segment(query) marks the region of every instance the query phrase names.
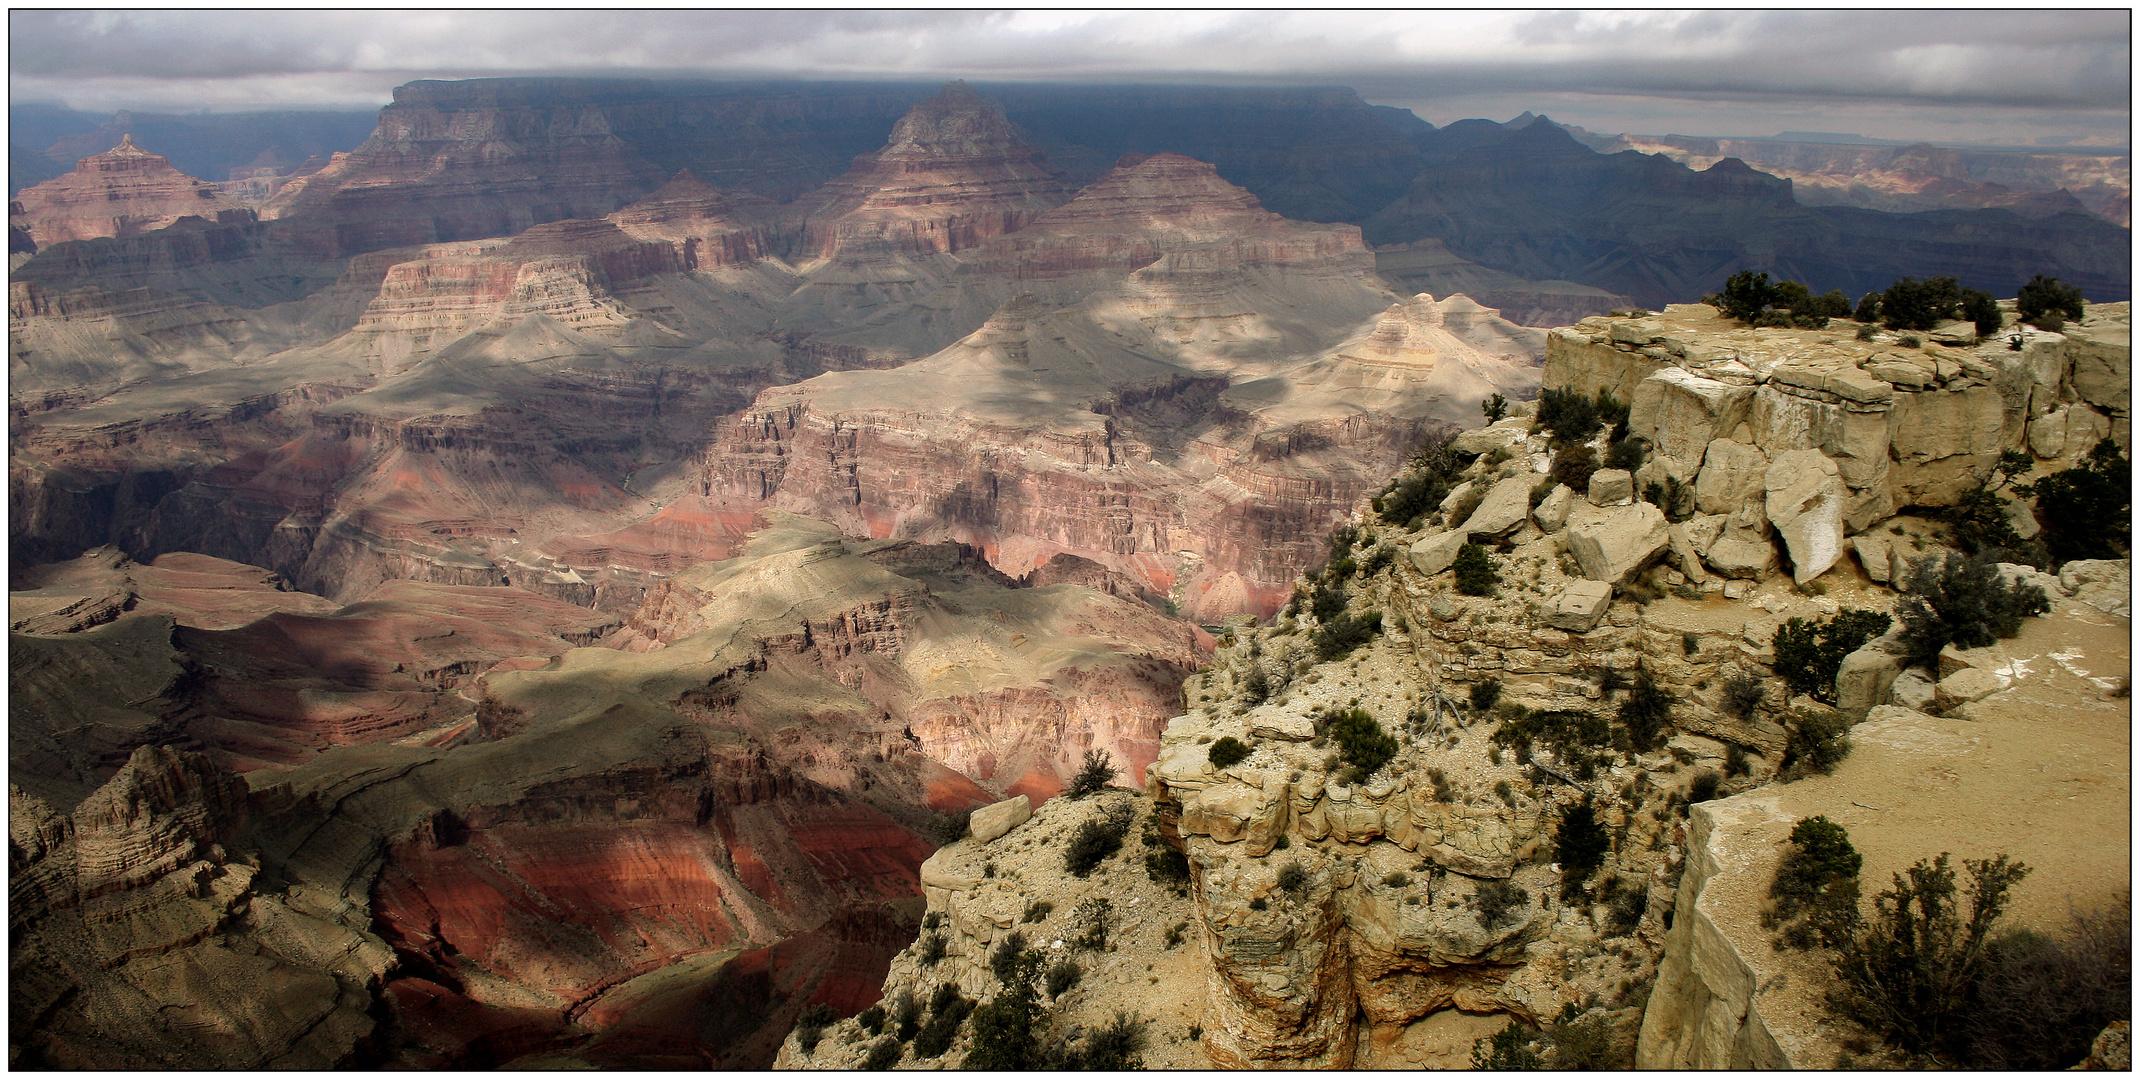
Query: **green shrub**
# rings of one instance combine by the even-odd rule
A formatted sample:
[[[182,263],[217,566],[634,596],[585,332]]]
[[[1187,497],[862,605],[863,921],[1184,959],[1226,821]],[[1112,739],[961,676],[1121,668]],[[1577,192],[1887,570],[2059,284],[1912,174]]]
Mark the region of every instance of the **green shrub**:
[[[1507,805],[1513,808],[1518,805],[1513,788],[1509,781],[1504,779],[1496,782],[1494,790],[1496,795]]]
[[[928,933],[922,940],[918,960],[925,967],[932,967],[943,959],[947,952],[947,940],[941,932]]]
[[[1359,575],[1363,578],[1372,577],[1393,564],[1396,556],[1396,548],[1392,545],[1384,543],[1376,546],[1360,564]]]
[[[1846,607],[1830,618],[1810,621],[1796,616],[1777,628],[1771,640],[1775,656],[1773,668],[1793,692],[1809,694],[1817,700],[1832,704],[1836,701],[1835,680],[1843,659],[1868,641],[1887,632],[1892,620],[1888,614]]]
[[[1809,711],[1795,717],[1780,766],[1786,780],[1799,778],[1809,773],[1829,774],[1851,752],[1851,744],[1847,734],[1849,726],[1840,715],[1826,711]]]
[[[1886,327],[1891,330],[1929,330],[1954,316],[1961,300],[1959,281],[1950,276],[1940,276],[1921,281],[1905,277],[1892,284],[1881,296],[1880,311]]]
[[[903,991],[896,1002],[890,1018],[896,1040],[901,1043],[910,1042],[919,1033],[923,1014],[921,1004],[912,991]]]
[[[1272,684],[1268,675],[1260,665],[1253,664],[1242,682],[1240,698],[1250,706],[1258,705],[1268,700],[1272,692]]]
[[[2048,278],[2039,274],[2018,289],[2016,297],[2018,318],[2022,322],[2040,326],[2045,316],[2054,316],[2077,320],[2083,318],[2085,311],[2085,302],[2080,288],[2063,284],[2056,278]]]
[[[1716,771],[1705,769],[1695,774],[1691,782],[1686,801],[1690,804],[1711,801],[1718,796],[1722,777]]]
[[[1749,673],[1741,672],[1729,678],[1723,687],[1722,709],[1727,715],[1740,720],[1750,720],[1765,696],[1761,680]]]
[[[1545,1068],[1544,1058],[1533,1048],[1539,1038],[1538,1034],[1523,1026],[1511,1015],[1503,1029],[1490,1036],[1475,1041],[1471,1054],[1471,1067],[1475,1070],[1540,1070]]]
[[[1073,946],[1096,952],[1107,951],[1112,920],[1112,901],[1108,897],[1088,897],[1082,902],[1074,914],[1075,936],[1069,940]]]
[[[1372,640],[1382,629],[1382,612],[1374,611],[1358,615],[1344,614],[1326,621],[1311,637],[1319,660],[1328,661],[1338,659]]]
[[[1973,1069],[2030,1070],[2071,1069],[2089,1055],[2093,1038],[2111,1022],[2131,1018],[2131,921],[2129,905],[2122,910],[2075,913],[2063,939],[2020,930],[1996,938],[1974,998],[1977,1004],[1965,1024],[1961,1065]]]
[[[1492,709],[1499,699],[1502,689],[1501,681],[1495,677],[1473,684],[1469,692],[1470,705],[1475,712],[1482,713]]]
[[[1480,926],[1490,932],[1513,921],[1528,908],[1529,896],[1524,889],[1507,880],[1491,880],[1480,882],[1472,899],[1472,904]]]
[[[1032,923],[1044,920],[1052,911],[1054,907],[1052,902],[1044,900],[1035,900],[1028,903],[1021,919],[1022,923]]]
[[[1189,926],[1188,922],[1181,922],[1169,928],[1165,934],[1164,943],[1164,949],[1171,950],[1182,944]]]
[[[1566,878],[1571,881],[1578,881],[1601,866],[1610,849],[1610,834],[1596,813],[1592,797],[1586,794],[1581,802],[1569,805],[1562,814],[1555,833],[1556,857]]]
[[[1961,317],[1974,323],[1979,338],[1986,338],[1996,333],[2003,326],[2003,316],[1994,297],[1981,290],[1966,288],[1961,291]]]
[[[1179,892],[1187,885],[1190,879],[1190,868],[1185,854],[1163,844],[1147,852],[1144,859],[1148,876],[1157,883]]]
[[[1384,876],[1382,880],[1383,886],[1391,888],[1401,888],[1409,886],[1412,880],[1409,875],[1398,871],[1394,871]]]
[[[1604,460],[1604,468],[1622,470],[1632,473],[1640,469],[1646,458],[1646,442],[1637,438],[1629,438],[1612,443],[1608,446]]]
[[[1220,738],[1209,745],[1207,751],[1208,758],[1212,766],[1219,769],[1228,768],[1246,759],[1252,752],[1250,747],[1231,735]]]
[[[1349,594],[1342,588],[1320,583],[1311,597],[1309,607],[1310,613],[1319,621],[1327,621],[1344,612],[1349,601]]]
[[[1058,998],[1082,979],[1083,968],[1073,960],[1066,958],[1057,962],[1048,969],[1046,977],[1046,989],[1049,997]]]
[[[1085,819],[1074,834],[1066,850],[1066,869],[1075,876],[1084,878],[1103,861],[1119,851],[1135,813],[1133,805],[1125,803],[1113,810]]]
[[[863,1066],[865,1070],[876,1071],[889,1070],[900,1060],[905,1050],[898,1040],[886,1037],[874,1044],[868,1053]]]
[[[1485,417],[1489,425],[1497,423],[1507,415],[1508,402],[1501,393],[1495,393],[1490,397],[1481,401],[1480,405],[1482,413]]]
[[[1475,543],[1466,543],[1460,548],[1452,566],[1458,591],[1469,596],[1494,596],[1499,577],[1493,560],[1482,546]]]
[[[1305,889],[1309,881],[1308,874],[1298,861],[1291,861],[1281,869],[1276,878],[1276,884],[1278,888],[1290,894],[1297,894]]]
[[[1450,487],[1445,476],[1426,471],[1413,471],[1402,474],[1382,497],[1378,513],[1383,523],[1404,527],[1439,505],[1446,497]]]
[[[1528,497],[1529,508],[1534,511],[1550,496],[1557,486],[1557,482],[1549,478],[1534,485],[1530,490]]]
[[[1645,668],[1637,672],[1629,697],[1621,705],[1618,715],[1619,722],[1627,730],[1631,744],[1636,751],[1647,752],[1656,747],[1664,730],[1670,723],[1671,697],[1658,685]]]
[[[1839,945],[1856,926],[1862,856],[1853,847],[1845,829],[1822,816],[1799,819],[1790,835],[1790,842],[1770,889],[1778,922],[1795,923],[1802,919],[1806,931],[1792,940]]]
[[[2040,587],[2000,579],[1991,553],[1982,553],[1966,558],[1928,557],[1913,564],[1908,579],[1909,593],[1898,602],[1895,610],[1903,625],[1899,637],[1909,665],[1934,664],[1939,652],[1950,643],[1962,649],[1986,646],[2018,634],[2022,619],[2049,611],[2049,601]]]
[[[1881,296],[1880,292],[1868,292],[1861,297],[1851,317],[1857,322],[1870,324],[1876,322],[1879,318],[1879,307]]]
[[[2054,568],[2074,559],[2117,559],[2129,546],[2131,491],[2131,462],[2112,439],[2101,439],[2079,466],[2052,474],[2018,490],[2034,498],[2046,548]]]
[[[1587,445],[1574,445],[1560,448],[1554,452],[1548,478],[1557,484],[1566,485],[1579,494],[1587,490],[1589,480],[1599,467],[1595,451]]]
[[[799,1047],[806,1056],[813,1054],[822,1037],[824,1029],[838,1019],[837,1014],[828,1003],[817,1003],[806,1008],[798,1018],[794,1029]]]
[[[975,1008],[975,1001],[961,996],[957,983],[947,983],[939,986],[931,1003],[930,1018],[913,1042],[916,1058],[935,1058],[941,1056],[953,1043],[962,1024]]]
[[[1120,772],[1111,760],[1111,756],[1105,749],[1089,749],[1085,753],[1081,767],[1064,793],[1072,799],[1079,799],[1105,789]]]
[[[1729,777],[1745,776],[1750,774],[1750,763],[1745,749],[1736,743],[1727,744],[1725,775]]]
[[[925,836],[940,847],[950,845],[964,838],[968,833],[968,822],[971,810],[954,813],[934,813],[925,829]]]
[[[1993,860],[1965,860],[1967,887],[1959,893],[1945,852],[1933,861],[1920,860],[1873,899],[1873,912],[1839,949],[1835,967],[1840,987],[1828,998],[1831,1008],[1911,1053],[1940,1053],[1959,1058],[1979,981],[1989,966],[1994,924],[2006,907],[2009,892],[2030,870],[2002,854]]]
[[[1037,1067],[1042,1059],[1035,1029],[1039,1014],[1036,984],[1044,960],[1036,951],[1022,950],[1008,966],[1010,979],[1001,979],[1004,988],[992,999],[973,1013],[972,1047],[961,1067],[970,1070],[1023,1070]]]
[[[873,1036],[882,1033],[885,1022],[887,1018],[885,1010],[881,1006],[873,1005],[857,1015],[857,1021],[862,1030]]]
[[[1338,742],[1341,759],[1357,771],[1362,778],[1372,775],[1394,758],[1398,750],[1397,739],[1387,735],[1371,714],[1355,705],[1329,716],[1329,735]]]
[[[1089,1032],[1078,1050],[1064,1054],[1058,1059],[1047,1062],[1047,1067],[1059,1071],[1101,1071],[1116,1072],[1143,1069],[1140,1052],[1146,1044],[1146,1021],[1121,1010],[1116,1010],[1113,1019]]]
[[[1029,949],[1027,940],[1021,931],[1015,931],[999,942],[989,957],[990,969],[1001,983],[1008,986],[1018,977],[1020,970],[1019,964],[1026,954],[1034,951]]]

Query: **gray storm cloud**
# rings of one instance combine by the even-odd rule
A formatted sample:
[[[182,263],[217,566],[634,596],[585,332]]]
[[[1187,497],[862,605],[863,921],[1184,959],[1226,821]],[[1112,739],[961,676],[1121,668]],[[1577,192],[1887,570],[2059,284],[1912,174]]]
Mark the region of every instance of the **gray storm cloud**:
[[[1046,11],[622,12],[616,11],[391,11],[15,11],[10,14],[11,89],[17,100],[60,100],[79,108],[369,107],[385,101],[392,86],[410,79],[556,73],[767,77],[1318,82],[1354,84],[1371,98],[1440,113],[1435,102],[1525,95],[1597,114],[1656,115],[1739,102],[1742,115],[1869,117],[1884,112],[1964,115],[2009,109],[2008,126],[2057,122],[2097,130],[2130,115],[2129,11],[1802,11],[1608,12]]]

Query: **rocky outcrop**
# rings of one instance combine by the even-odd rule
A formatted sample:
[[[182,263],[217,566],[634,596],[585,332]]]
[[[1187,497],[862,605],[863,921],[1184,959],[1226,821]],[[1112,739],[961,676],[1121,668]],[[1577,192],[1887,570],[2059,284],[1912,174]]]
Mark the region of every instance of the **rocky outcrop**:
[[[249,220],[251,215],[220,194],[213,185],[179,172],[167,158],[135,146],[130,133],[108,151],[82,158],[73,171],[17,193],[10,203],[10,229],[23,231],[39,250],[64,241],[129,236],[162,228],[190,215],[213,221],[227,215],[232,221]]]
[[[1947,506],[1986,478],[2002,450],[2057,451],[2042,467],[2055,470],[2102,436],[2129,439],[2129,419],[2119,406],[2075,376],[2087,355],[2107,373],[2129,367],[2129,316],[2125,304],[2093,305],[2089,319],[2054,337],[2025,327],[1994,342],[1906,348],[1882,332],[1863,342],[1839,331],[1746,330],[1703,305],[1679,305],[1645,318],[1595,319],[1552,333],[1542,385],[1611,392],[1630,403],[1629,429],[1657,450],[1656,465],[1669,475],[1690,478],[1696,509],[1725,519],[1722,526],[1688,527],[1690,543],[1713,571],[1728,577],[1759,577],[1774,561],[1772,534],[1781,539],[1799,581],[1824,573],[1842,555],[1845,536],[1862,536],[1859,557],[1877,581],[1892,578],[1884,542],[1864,531],[1904,508]]]

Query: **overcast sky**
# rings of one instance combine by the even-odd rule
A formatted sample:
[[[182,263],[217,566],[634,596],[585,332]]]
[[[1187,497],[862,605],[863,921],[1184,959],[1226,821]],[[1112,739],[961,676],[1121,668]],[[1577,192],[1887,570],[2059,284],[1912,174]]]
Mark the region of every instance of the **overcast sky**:
[[[1764,135],[1786,130],[1853,132],[1876,137],[2020,144],[2059,139],[2124,145],[2130,121],[2130,15],[2126,10],[2008,11],[1401,12],[1259,11],[634,11],[107,11],[10,11],[10,88],[15,101],[58,101],[86,110],[221,111],[300,107],[374,108],[390,100],[391,87],[413,79],[535,74],[627,74],[765,78],[1344,83],[1375,103],[1405,106],[1436,125],[1472,116],[1503,120],[1527,109],[1603,132]]]

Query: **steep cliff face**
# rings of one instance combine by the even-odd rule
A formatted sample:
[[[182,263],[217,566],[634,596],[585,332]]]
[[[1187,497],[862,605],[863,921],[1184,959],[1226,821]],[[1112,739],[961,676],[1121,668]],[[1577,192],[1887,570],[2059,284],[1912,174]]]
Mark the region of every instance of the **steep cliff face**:
[[[73,171],[19,192],[10,203],[10,228],[24,230],[39,249],[63,241],[135,235],[161,228],[189,215],[214,220],[227,213],[234,221],[251,217],[209,184],[177,171],[166,158],[135,146],[130,133],[108,151],[81,158]]]

